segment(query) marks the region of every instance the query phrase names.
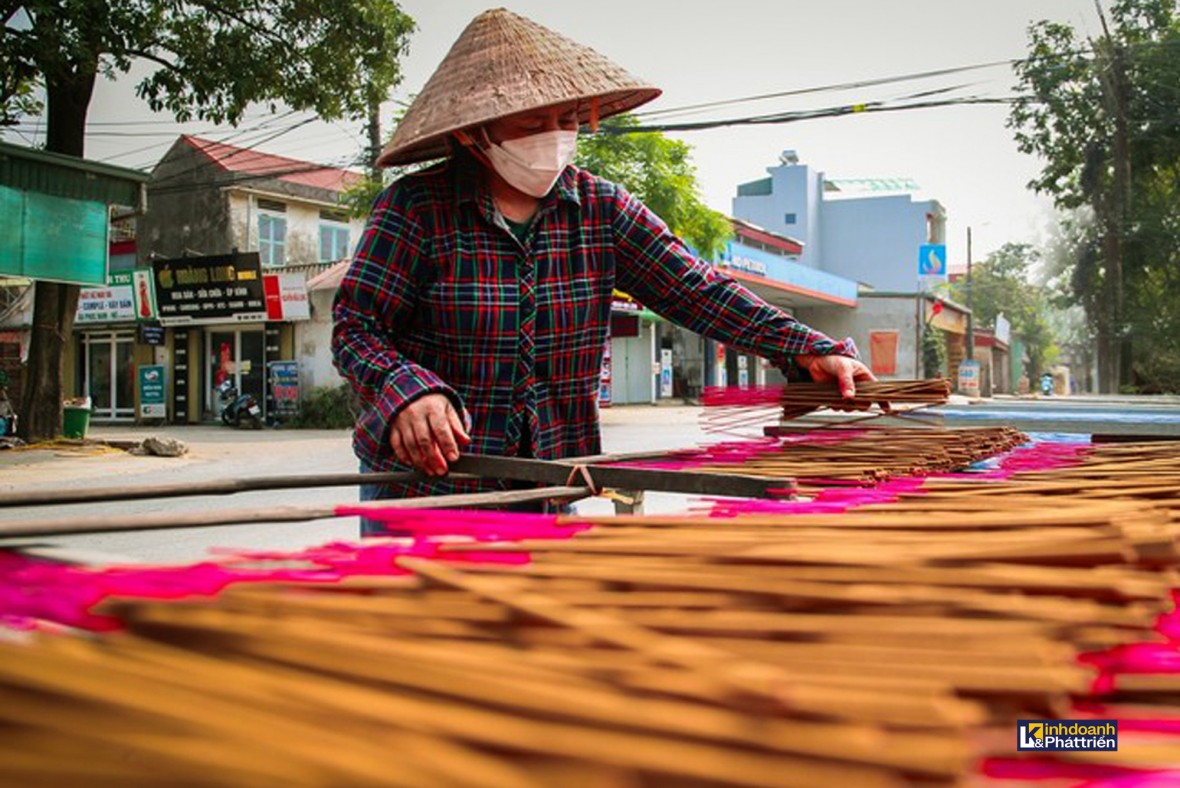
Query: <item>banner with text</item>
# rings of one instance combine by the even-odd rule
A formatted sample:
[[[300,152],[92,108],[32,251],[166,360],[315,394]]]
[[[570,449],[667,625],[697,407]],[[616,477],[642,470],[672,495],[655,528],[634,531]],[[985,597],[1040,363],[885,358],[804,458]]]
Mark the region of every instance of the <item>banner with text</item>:
[[[255,252],[153,261],[153,269],[158,319],[162,325],[175,325],[266,321],[267,313],[259,255]]]

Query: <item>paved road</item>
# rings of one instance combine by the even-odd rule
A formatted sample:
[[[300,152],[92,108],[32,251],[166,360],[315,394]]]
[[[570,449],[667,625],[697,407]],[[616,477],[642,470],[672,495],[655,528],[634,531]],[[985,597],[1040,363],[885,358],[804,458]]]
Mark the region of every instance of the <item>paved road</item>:
[[[89,437],[138,442],[151,435],[177,438],[190,447],[187,455],[177,458],[137,456],[110,449],[0,451],[0,492],[150,484],[180,484],[207,480],[318,473],[348,473],[357,470],[346,430],[235,430],[220,426],[177,426],[150,428],[92,426]],[[301,522],[83,535],[26,540],[66,548],[97,562],[128,559],[154,563],[191,562],[208,557],[210,548],[295,549],[341,539],[354,539],[358,531],[355,517]],[[355,487],[337,487],[153,500],[123,502],[115,505],[83,504],[0,510],[0,520],[94,515],[114,511],[130,513],[289,505],[332,505],[357,500]],[[687,448],[712,440],[699,424],[702,409],[688,406],[623,406],[602,411],[604,450],[612,453]],[[683,511],[689,500],[683,496],[648,494],[647,511]],[[579,511],[588,514],[608,514],[614,509],[606,500],[580,502]]]
[[[92,437],[139,442],[150,435],[180,438],[191,450],[181,458],[140,457],[117,451],[0,451],[0,492],[70,487],[174,483],[293,474],[348,473],[356,469],[347,431],[285,430],[239,431],[219,426],[155,428],[92,427]],[[210,548],[294,549],[357,536],[356,518],[337,518],[303,523],[283,523],[55,537],[50,542],[77,551],[89,551],[94,562],[117,558],[156,563],[189,562],[208,557]],[[975,426],[992,417],[1025,430],[1056,430],[1066,432],[1129,429],[1142,434],[1171,434],[1180,427],[1180,397],[1107,397],[1101,398],[1000,399],[971,403],[958,399],[945,409],[948,424]],[[684,406],[623,406],[602,411],[604,450],[610,452],[665,450],[694,446],[720,439],[701,429],[702,409]],[[197,510],[211,508],[341,504],[356,499],[355,488],[338,487],[129,502],[107,506],[126,513]],[[90,504],[0,510],[0,521],[104,513],[103,505]],[[695,501],[682,495],[648,493],[645,509],[650,512],[683,511]],[[614,509],[607,500],[580,501],[577,509],[584,514],[609,514]]]

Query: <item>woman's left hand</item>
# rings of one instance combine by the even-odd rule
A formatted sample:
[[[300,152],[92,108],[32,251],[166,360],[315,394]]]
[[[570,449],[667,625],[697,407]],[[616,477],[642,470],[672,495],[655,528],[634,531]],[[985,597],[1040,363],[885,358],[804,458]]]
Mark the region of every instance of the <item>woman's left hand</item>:
[[[814,382],[821,383],[836,382],[843,398],[847,400],[855,399],[856,394],[855,381],[875,381],[876,379],[868,367],[858,360],[847,356],[837,355],[818,355],[800,354],[795,357],[796,363],[808,372]]]

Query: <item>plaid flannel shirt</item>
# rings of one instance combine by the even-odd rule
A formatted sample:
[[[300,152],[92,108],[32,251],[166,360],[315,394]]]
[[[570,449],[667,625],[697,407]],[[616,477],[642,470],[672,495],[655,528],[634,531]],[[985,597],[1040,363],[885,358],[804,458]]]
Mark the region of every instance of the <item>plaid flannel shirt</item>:
[[[541,204],[521,242],[512,234],[493,203],[480,165],[461,154],[428,170],[401,178],[380,194],[335,299],[333,349],[336,367],[360,395],[363,407],[354,432],[354,450],[365,468],[402,471],[389,446],[389,427],[400,411],[419,396],[442,392],[472,421],[470,453],[514,456],[521,453],[522,434],[530,440],[524,452],[545,460],[600,454],[598,402],[601,367],[615,288],[629,293],[647,307],[687,329],[790,369],[795,353],[857,355],[851,339],[837,343],[753,295],[739,283],[695,257],[655,214],[618,186],[571,165]],[[495,489],[502,485],[433,481],[388,488],[388,497]]]

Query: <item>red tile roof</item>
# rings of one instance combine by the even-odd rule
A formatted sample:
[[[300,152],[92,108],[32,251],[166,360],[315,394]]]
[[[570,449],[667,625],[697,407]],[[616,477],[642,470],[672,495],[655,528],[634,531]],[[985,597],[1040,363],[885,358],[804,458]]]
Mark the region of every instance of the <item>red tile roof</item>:
[[[343,191],[361,180],[363,176],[354,172],[224,144],[184,134],[181,138],[190,145],[203,153],[213,162],[226,171],[272,177],[279,180],[335,191]]]

